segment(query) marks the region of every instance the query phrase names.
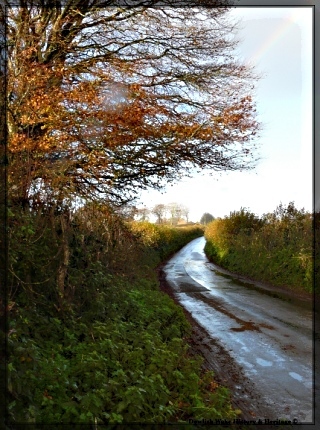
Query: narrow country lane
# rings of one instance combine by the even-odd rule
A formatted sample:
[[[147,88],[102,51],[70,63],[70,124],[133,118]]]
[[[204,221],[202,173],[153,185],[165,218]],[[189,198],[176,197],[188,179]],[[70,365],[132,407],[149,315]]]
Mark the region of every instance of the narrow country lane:
[[[198,238],[189,243],[168,262],[163,269],[166,279],[178,301],[205,330],[211,339],[218,343],[242,371],[259,401],[272,416],[264,417],[273,420],[280,419],[297,420],[301,423],[311,423],[313,419],[313,343],[312,306],[302,306],[274,297],[252,284],[248,284],[221,273],[215,265],[209,262],[204,253],[205,238]],[[218,356],[211,359],[219,360]]]

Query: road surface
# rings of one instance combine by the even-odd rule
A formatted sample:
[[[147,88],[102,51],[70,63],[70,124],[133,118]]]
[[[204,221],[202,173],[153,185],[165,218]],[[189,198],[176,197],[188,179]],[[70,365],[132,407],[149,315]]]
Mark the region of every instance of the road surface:
[[[213,341],[223,348],[237,366],[242,369],[244,377],[251,387],[260,404],[264,406],[260,411],[266,411],[273,416],[263,416],[257,418],[296,420],[301,423],[313,423],[313,345],[312,306],[300,306],[272,296],[253,284],[244,283],[225,274],[216,266],[208,261],[203,250],[205,243],[205,238],[199,238],[192,241],[174,256],[163,268],[167,281],[172,289],[177,300],[207,332]],[[241,380],[238,386],[233,387],[242,390]],[[219,360],[218,354],[212,359]]]

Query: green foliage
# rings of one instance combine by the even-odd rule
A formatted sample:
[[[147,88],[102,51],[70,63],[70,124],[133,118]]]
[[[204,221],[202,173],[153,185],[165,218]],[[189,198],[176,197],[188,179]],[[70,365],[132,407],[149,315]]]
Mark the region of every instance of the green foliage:
[[[299,290],[312,291],[313,262],[312,255],[313,238],[312,231],[312,218],[310,214],[297,210],[291,201],[287,208],[280,204],[272,214],[266,214],[260,219],[244,209],[231,213],[229,217],[213,221],[206,228],[205,235],[207,242],[205,248],[207,255],[218,264],[234,272],[246,275],[259,280],[282,286],[283,285]]]
[[[200,361],[189,356],[185,337],[189,335],[190,328],[182,311],[168,296],[159,291],[155,270],[157,264],[191,240],[203,234],[203,229],[196,227],[174,229],[145,223],[126,223],[108,207],[88,205],[62,221],[61,217],[67,214],[56,208],[23,211],[16,208],[10,212],[10,279],[8,353],[8,412],[11,423],[34,423],[41,424],[68,423],[101,424],[105,423],[185,421],[189,418],[231,418],[236,415],[230,406],[229,392],[213,383],[213,373],[202,374]],[[58,275],[64,262],[67,268],[62,292],[57,286]]]
[[[8,365],[9,413],[14,422],[56,423],[91,423],[152,422],[159,422],[183,420],[191,416],[197,418],[236,416],[230,406],[228,392],[221,387],[211,390],[213,373],[200,377],[200,361],[189,358],[183,337],[189,333],[189,326],[184,317],[182,310],[175,305],[169,297],[158,291],[133,289],[127,292],[126,299],[113,303],[116,312],[104,321],[95,321],[86,315],[80,319],[70,318],[67,322],[57,318],[40,317],[36,309],[15,309],[15,318],[10,321],[11,334],[8,339],[10,356]]]

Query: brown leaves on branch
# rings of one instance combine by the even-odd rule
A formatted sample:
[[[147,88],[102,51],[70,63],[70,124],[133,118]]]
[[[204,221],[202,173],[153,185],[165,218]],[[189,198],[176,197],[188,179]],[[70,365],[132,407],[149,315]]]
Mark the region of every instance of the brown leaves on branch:
[[[252,140],[259,127],[256,121],[254,105],[250,95],[252,73],[232,58],[233,43],[228,36],[233,27],[225,18],[226,10],[190,8],[123,8],[100,8],[94,0],[90,5],[85,3],[74,10],[68,3],[59,9],[32,6],[10,10],[8,22],[8,102],[7,117],[10,161],[9,178],[10,192],[15,199],[53,199],[57,200],[72,199],[76,196],[88,199],[104,198],[121,202],[145,187],[159,187],[196,167],[218,170],[232,170],[252,167],[245,157],[252,152]]]

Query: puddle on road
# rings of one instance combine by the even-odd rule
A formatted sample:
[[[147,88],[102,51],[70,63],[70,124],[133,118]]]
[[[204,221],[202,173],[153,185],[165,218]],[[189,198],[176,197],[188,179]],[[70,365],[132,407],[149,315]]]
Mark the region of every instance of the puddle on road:
[[[300,383],[303,379],[302,376],[294,372],[289,372],[289,375],[294,379],[299,381]]]
[[[203,254],[202,254],[198,252],[195,251],[191,253],[192,259],[195,260],[203,261]]]
[[[259,358],[257,358],[256,361],[258,364],[264,367],[268,367],[272,366],[273,363],[269,361]]]

